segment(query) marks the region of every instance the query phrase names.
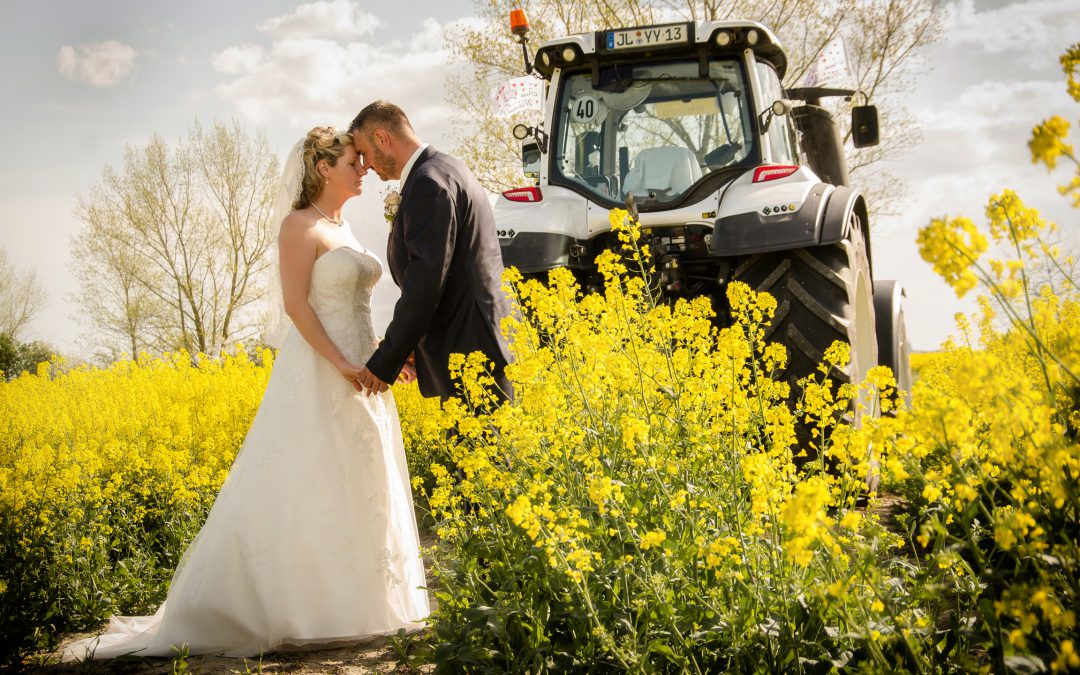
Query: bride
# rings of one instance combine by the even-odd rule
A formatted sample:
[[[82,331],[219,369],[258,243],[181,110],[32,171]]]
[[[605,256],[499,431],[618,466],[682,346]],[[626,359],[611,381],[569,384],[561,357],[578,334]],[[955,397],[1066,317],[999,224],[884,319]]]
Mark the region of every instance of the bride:
[[[350,137],[329,127],[315,127],[293,148],[283,174],[282,193],[288,214],[280,222],[279,247],[282,300],[292,324],[284,338],[259,410],[203,527],[187,549],[171,581],[165,603],[151,617],[113,617],[104,635],[75,643],[64,650],[64,660],[113,657],[132,653],[142,656],[172,656],[185,647],[188,652],[251,656],[275,649],[354,640],[418,628],[430,612],[398,416],[391,392],[369,396],[357,390],[355,379],[377,345],[370,309],[372,291],[383,270],[379,260],[359,244],[340,215],[344,202],[362,192],[363,171]]]

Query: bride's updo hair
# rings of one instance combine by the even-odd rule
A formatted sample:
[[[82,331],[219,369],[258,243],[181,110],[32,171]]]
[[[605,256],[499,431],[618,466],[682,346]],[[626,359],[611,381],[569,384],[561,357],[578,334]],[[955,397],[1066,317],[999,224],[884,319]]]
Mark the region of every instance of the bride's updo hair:
[[[315,165],[321,160],[326,160],[330,166],[335,166],[338,159],[344,155],[346,147],[351,147],[353,143],[351,136],[332,127],[314,127],[308,132],[303,145],[303,163],[304,171],[299,196],[293,204],[293,210],[299,210],[309,206],[322,190],[324,183]]]

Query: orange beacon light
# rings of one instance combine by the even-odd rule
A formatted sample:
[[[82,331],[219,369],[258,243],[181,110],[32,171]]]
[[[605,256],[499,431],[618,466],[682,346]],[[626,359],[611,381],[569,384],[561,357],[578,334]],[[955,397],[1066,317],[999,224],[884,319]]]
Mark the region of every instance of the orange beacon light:
[[[530,28],[526,14],[523,9],[514,9],[510,11],[510,23],[511,31],[515,36],[523,37],[529,32]]]
[[[528,34],[530,27],[524,9],[514,9],[510,11],[510,25],[511,31],[521,45],[523,50],[523,56],[526,73],[531,73],[533,69],[530,59],[528,47]]]

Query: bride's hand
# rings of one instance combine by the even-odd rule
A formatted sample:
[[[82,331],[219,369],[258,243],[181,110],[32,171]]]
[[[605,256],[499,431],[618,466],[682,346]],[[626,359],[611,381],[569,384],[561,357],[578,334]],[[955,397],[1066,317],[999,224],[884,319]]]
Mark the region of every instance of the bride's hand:
[[[351,385],[359,391],[363,392],[363,390],[356,380],[364,369],[362,366],[357,366],[346,360],[344,360],[335,366],[338,371]]]

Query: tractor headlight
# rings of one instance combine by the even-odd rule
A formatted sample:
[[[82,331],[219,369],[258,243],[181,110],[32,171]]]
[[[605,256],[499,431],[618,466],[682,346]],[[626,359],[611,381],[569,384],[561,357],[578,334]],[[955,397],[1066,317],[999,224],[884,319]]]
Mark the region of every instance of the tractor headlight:
[[[551,66],[551,57],[549,52],[545,51],[541,53],[541,60],[545,68]]]
[[[757,30],[752,29],[747,32],[746,39],[747,43],[752,46],[757,44],[759,40],[759,34]]]
[[[732,37],[730,33],[726,31],[721,31],[716,34],[715,39],[715,43],[720,47],[725,47],[729,45],[732,41]]]
[[[576,50],[571,47],[567,47],[562,50],[562,58],[566,63],[571,63],[576,60],[577,54]]]

